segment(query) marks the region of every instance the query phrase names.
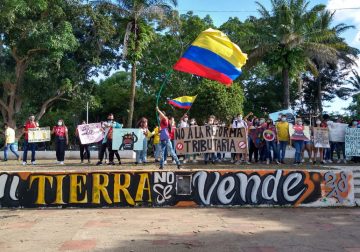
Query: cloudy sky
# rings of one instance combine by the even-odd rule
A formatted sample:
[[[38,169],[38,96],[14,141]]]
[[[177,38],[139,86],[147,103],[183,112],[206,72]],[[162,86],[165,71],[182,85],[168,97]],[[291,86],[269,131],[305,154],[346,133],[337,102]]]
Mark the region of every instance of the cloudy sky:
[[[246,19],[249,15],[257,16],[257,7],[254,0],[226,0],[222,1],[216,0],[178,0],[179,5],[177,9],[182,13],[192,10],[196,14],[200,16],[210,15],[214,21],[216,25],[220,25],[228,20],[229,17],[237,16],[242,20]],[[310,0],[310,5],[323,4],[330,10],[336,11],[334,26],[338,23],[344,23],[355,26],[355,28],[343,34],[348,43],[352,46],[360,49],[360,0]],[[326,110],[328,111],[343,112],[343,108],[347,107],[350,101],[344,101],[339,99],[335,99],[332,102],[324,105],[330,106]],[[268,8],[270,7],[270,0],[257,0]],[[359,64],[356,68],[360,71],[360,60],[358,60]]]

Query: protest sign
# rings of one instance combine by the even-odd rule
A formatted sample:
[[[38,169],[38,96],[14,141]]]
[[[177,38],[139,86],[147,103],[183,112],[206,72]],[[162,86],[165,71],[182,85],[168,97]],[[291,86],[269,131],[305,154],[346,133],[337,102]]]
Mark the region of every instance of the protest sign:
[[[144,135],[141,129],[125,128],[114,128],[113,131],[112,149],[115,150],[142,150],[143,148]]]
[[[330,148],[329,137],[329,132],[328,128],[326,128],[314,127],[314,147],[319,148]]]
[[[275,132],[273,130],[267,129],[265,131],[264,129],[263,135],[263,139],[264,137],[265,141],[273,141],[275,138]]]
[[[310,130],[309,126],[301,126],[297,125],[289,124],[289,131],[290,139],[293,140],[300,140],[309,141],[310,139]]]
[[[345,131],[348,126],[348,124],[340,123],[328,123],[329,133],[329,140],[333,142],[345,142]]]
[[[78,134],[82,145],[100,142],[104,137],[104,132],[103,132],[101,123],[93,123],[89,124],[82,124],[77,126]]]
[[[44,142],[50,141],[51,139],[50,127],[44,127],[42,128],[32,128],[28,129],[28,141],[29,143]]]
[[[247,153],[247,139],[246,132],[245,128],[232,128],[216,126],[198,126],[196,127],[184,128],[180,128],[176,130],[175,137],[175,148],[178,154],[182,155],[184,154],[207,153],[221,152],[240,153]]]
[[[346,156],[360,156],[360,128],[346,128],[345,133],[345,152]]]
[[[286,115],[287,119],[287,122],[294,124],[295,122],[295,114],[293,110],[289,109],[285,110],[283,110],[272,113],[269,114],[270,120],[271,118],[274,122],[277,121],[280,114],[282,115]]]

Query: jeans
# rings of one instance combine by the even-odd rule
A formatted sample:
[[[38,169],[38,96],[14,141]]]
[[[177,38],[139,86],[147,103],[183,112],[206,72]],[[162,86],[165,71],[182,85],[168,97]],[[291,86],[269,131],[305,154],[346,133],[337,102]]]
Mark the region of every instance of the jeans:
[[[254,155],[255,162],[258,162],[259,156],[259,152],[254,143],[251,139],[249,142],[250,143],[249,152],[249,162],[253,161],[252,160],[252,157],[254,153]]]
[[[330,142],[330,159],[333,160],[333,156],[335,149],[337,152],[338,146],[339,145],[335,142]]]
[[[296,163],[300,163],[301,161],[301,152],[303,147],[304,141],[302,140],[294,140],[293,142],[295,149],[295,161]]]
[[[176,162],[177,165],[181,164],[180,163],[178,158],[174,150],[171,142],[169,138],[168,140],[162,140],[161,143],[161,148],[162,154],[166,151],[167,147],[169,150],[171,155]],[[166,155],[162,155],[161,156],[160,163],[160,167],[162,168],[164,164],[164,156]]]
[[[285,157],[287,144],[289,142],[285,141],[279,141],[279,146],[278,155],[279,161],[284,161]]]
[[[268,160],[272,161],[273,160],[278,160],[278,148],[277,143],[274,139],[273,141],[266,141],[267,152],[267,156]],[[271,156],[271,148],[273,151],[273,159]]]
[[[31,155],[31,162],[34,162],[35,160],[36,147],[36,143],[29,143],[28,140],[25,140],[23,146],[23,162],[26,162],[27,160],[27,154],[28,150],[30,150],[32,154]]]
[[[344,161],[346,159],[345,152],[345,143],[343,142],[337,142],[336,145],[336,151],[338,159],[339,161],[340,159],[340,152],[342,152]]]
[[[66,142],[65,138],[62,138],[56,137],[55,141],[56,151],[56,155],[57,161],[62,162],[64,161],[65,153],[65,148]]]
[[[144,163],[146,162],[147,150],[147,138],[145,137],[143,141],[143,143],[142,150],[137,150],[136,153],[136,162],[138,163],[142,162]]]
[[[263,144],[263,145],[259,147],[260,159],[260,161],[266,161],[267,151],[267,149],[266,144]]]
[[[161,144],[159,143],[160,144],[155,144],[155,150],[154,155],[155,159],[158,159],[156,160],[160,159],[161,149]]]
[[[19,156],[16,150],[15,149],[15,143],[10,143],[12,144],[7,144],[4,148],[4,160],[6,161],[8,158],[8,150],[10,147],[11,152],[15,155],[18,160]]]
[[[80,155],[81,161],[83,161],[85,157],[84,153],[86,153],[86,157],[90,162],[90,154],[89,145],[87,144],[84,145],[80,144]]]

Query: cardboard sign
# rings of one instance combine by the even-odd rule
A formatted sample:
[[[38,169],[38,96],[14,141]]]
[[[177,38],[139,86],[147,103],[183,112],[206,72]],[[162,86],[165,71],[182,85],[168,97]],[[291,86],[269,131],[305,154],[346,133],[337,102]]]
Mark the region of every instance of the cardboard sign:
[[[264,137],[265,141],[273,141],[275,138],[275,132],[269,129],[265,130],[264,129],[263,135],[263,139]]]
[[[142,131],[141,129],[125,128],[114,128],[113,130],[113,134],[112,149],[115,150],[143,150],[143,143],[145,136]]]
[[[104,133],[102,129],[101,123],[94,123],[90,124],[82,124],[77,126],[77,128],[80,140],[82,145],[100,142],[104,137]]]
[[[348,129],[348,124],[340,123],[328,123],[329,133],[329,140],[333,142],[345,142],[345,131],[347,127]]]
[[[324,128],[314,127],[314,147],[319,148],[330,148],[329,137],[329,132],[328,128]]]
[[[207,153],[221,152],[240,153],[247,153],[247,137],[245,128],[232,128],[216,126],[199,126],[195,127],[185,128],[176,129],[175,138],[175,148],[178,154],[182,155],[184,154]]]
[[[287,122],[294,124],[295,122],[295,114],[293,110],[289,109],[285,110],[283,110],[272,113],[269,114],[269,116],[274,122],[278,120],[279,114],[285,115],[283,114],[285,114],[287,118]]]
[[[289,131],[290,139],[293,140],[297,140],[310,141],[310,130],[309,126],[303,126],[303,129],[302,127],[297,125],[289,124]]]
[[[360,156],[360,128],[346,128],[345,133],[345,152],[346,156]]]
[[[42,142],[46,142],[51,140],[51,136],[50,127],[45,127],[41,128],[34,128],[28,129],[28,142],[31,143]]]

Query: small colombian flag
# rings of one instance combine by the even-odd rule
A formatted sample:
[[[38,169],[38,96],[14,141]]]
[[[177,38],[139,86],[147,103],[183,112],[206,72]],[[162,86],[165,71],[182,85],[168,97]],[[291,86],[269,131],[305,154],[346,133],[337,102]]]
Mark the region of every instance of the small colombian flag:
[[[195,100],[197,96],[181,96],[183,97],[178,97],[174,99],[168,101],[168,103],[175,107],[182,109],[190,109]]]

